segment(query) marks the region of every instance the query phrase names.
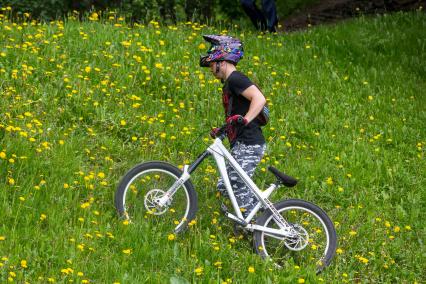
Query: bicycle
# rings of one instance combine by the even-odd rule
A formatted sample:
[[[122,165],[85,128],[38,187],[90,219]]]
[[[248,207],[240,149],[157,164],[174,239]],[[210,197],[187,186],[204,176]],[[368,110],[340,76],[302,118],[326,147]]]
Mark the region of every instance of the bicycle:
[[[337,242],[337,236],[333,223],[324,211],[315,204],[299,199],[292,199],[282,200],[274,204],[268,199],[271,194],[282,185],[289,187],[295,186],[298,181],[271,166],[267,169],[273,173],[277,180],[265,190],[261,191],[230,154],[222,142],[226,136],[227,125],[223,125],[219,130],[213,143],[190,165],[185,165],[182,170],[166,162],[158,161],[145,162],[136,166],[126,173],[120,182],[115,195],[115,206],[120,216],[133,222],[139,222],[146,225],[148,230],[153,226],[162,226],[162,229],[179,233],[185,230],[195,218],[198,207],[197,194],[190,180],[191,175],[206,157],[213,156],[224,182],[231,203],[234,210],[234,215],[222,204],[222,208],[226,217],[232,220],[242,229],[249,232],[253,232],[254,246],[255,251],[263,258],[272,260],[277,266],[283,266],[291,257],[295,263],[313,265],[313,259],[318,273],[329,265],[335,253]],[[255,195],[258,200],[257,204],[245,219],[239,209],[227,172],[225,160],[235,169],[243,181]],[[261,210],[261,215],[254,220],[255,216]]]

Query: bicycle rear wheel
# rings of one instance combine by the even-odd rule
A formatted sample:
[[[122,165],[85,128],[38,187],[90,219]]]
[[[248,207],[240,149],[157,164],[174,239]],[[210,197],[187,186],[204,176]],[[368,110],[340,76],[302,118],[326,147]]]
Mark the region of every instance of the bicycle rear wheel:
[[[282,237],[259,231],[254,231],[254,246],[257,253],[264,258],[270,259],[280,266],[286,266],[292,263],[301,266],[315,266],[318,273],[329,265],[335,253],[337,245],[337,235],[333,223],[323,210],[314,204],[301,200],[292,199],[279,202],[274,205],[279,213],[289,224],[292,228],[293,233],[295,233],[293,237]],[[262,226],[279,229],[273,217],[272,211],[268,210],[256,220],[256,224]]]
[[[115,196],[115,206],[120,216],[134,223],[146,226],[146,230],[158,230],[178,233],[184,230],[195,217],[197,209],[197,195],[192,184],[189,180],[182,185],[171,198],[169,203],[162,207],[158,206],[155,202],[155,200],[162,197],[181,175],[182,171],[172,165],[165,162],[147,162],[136,166],[129,171],[122,179],[117,189]]]

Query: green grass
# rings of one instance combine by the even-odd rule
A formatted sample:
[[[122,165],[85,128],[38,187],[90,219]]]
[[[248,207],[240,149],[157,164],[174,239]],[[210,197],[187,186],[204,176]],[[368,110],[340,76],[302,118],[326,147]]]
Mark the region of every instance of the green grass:
[[[218,213],[219,203],[215,195],[216,173],[211,170],[212,161],[203,164],[192,177],[202,205],[197,215],[197,224],[173,241],[168,240],[169,232],[145,231],[140,224],[125,225],[118,219],[113,204],[114,192],[121,177],[135,164],[150,160],[165,160],[177,165],[191,162],[205,147],[210,128],[223,122],[219,82],[214,80],[209,72],[198,67],[202,34],[219,33],[224,30],[187,23],[172,27],[162,27],[155,24],[130,28],[115,20],[77,22],[70,17],[65,23],[11,23],[4,16],[0,23],[0,174],[0,280],[22,283],[70,282],[129,283],[180,283],[191,282],[214,283],[273,283],[360,282],[411,283],[424,281],[425,192],[426,106],[426,18],[422,11],[357,19],[335,26],[319,27],[291,34],[262,35],[231,28],[227,33],[243,38],[247,54],[238,67],[260,85],[269,102],[272,112],[271,123],[263,129],[269,142],[267,154],[259,168],[256,181],[268,183],[274,179],[264,170],[269,163],[300,179],[300,184],[293,189],[280,189],[272,198],[277,201],[283,198],[301,198],[314,202],[326,210],[335,223],[339,239],[338,252],[331,266],[320,276],[304,267],[279,270],[269,266],[253,253],[250,241],[233,239],[231,223]],[[253,266],[255,273],[247,272]]]

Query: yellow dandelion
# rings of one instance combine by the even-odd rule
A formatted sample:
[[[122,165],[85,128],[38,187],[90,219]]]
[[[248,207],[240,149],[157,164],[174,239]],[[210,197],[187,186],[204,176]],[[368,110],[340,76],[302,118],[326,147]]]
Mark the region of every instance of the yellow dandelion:
[[[254,273],[255,271],[254,267],[250,266],[248,268],[248,272],[250,273]]]
[[[130,255],[132,252],[132,250],[130,249],[124,249],[122,252],[125,254]]]
[[[203,268],[201,267],[197,267],[194,271],[198,277],[199,276],[203,273]]]
[[[82,204],[79,206],[83,209],[84,209],[90,206],[90,203],[88,202],[86,202]]]
[[[169,234],[168,236],[168,240],[171,241],[175,240],[176,237],[175,234]]]

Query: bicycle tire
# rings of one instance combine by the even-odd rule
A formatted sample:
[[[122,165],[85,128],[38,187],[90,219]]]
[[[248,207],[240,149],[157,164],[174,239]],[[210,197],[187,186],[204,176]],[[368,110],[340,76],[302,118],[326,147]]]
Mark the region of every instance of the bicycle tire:
[[[303,200],[295,199],[288,199],[273,204],[277,210],[289,223],[298,228],[303,228],[303,232],[307,233],[305,246],[299,251],[291,250],[285,240],[277,241],[275,237],[269,236],[262,231],[255,231],[253,236],[254,242],[254,249],[263,259],[270,259],[280,266],[285,265],[290,258],[298,258],[297,254],[303,250],[315,252],[318,248],[322,248],[323,244],[315,244],[313,238],[318,232],[322,232],[319,226],[315,228],[313,222],[302,221],[302,226],[297,223],[290,222],[297,217],[285,215],[287,212],[292,215],[296,215],[297,210],[305,211],[302,216],[305,220],[309,220],[308,215],[319,221],[319,223],[324,230],[326,234],[325,238],[326,242],[322,256],[314,262],[318,273],[330,264],[337,247],[337,235],[333,223],[325,212],[321,208],[314,204]],[[272,212],[268,210],[256,219],[256,225],[278,228],[275,223]],[[273,246],[276,242],[281,244],[275,253],[274,248],[268,246]],[[310,237],[306,228],[312,226]],[[306,263],[298,263],[293,259],[296,265],[303,265]],[[308,262],[313,262],[310,258]],[[268,243],[265,239],[268,238]]]
[[[158,161],[152,161],[137,165],[130,170],[124,175],[119,184],[115,194],[115,207],[120,217],[131,221],[135,223],[134,219],[145,223],[149,221],[159,225],[164,219],[167,216],[173,224],[167,224],[174,233],[179,233],[185,230],[190,222],[195,219],[195,216],[198,209],[197,200],[197,194],[190,180],[186,181],[177,191],[173,198],[172,203],[168,205],[167,210],[159,214],[150,209],[146,209],[152,195],[161,194],[169,189],[176,180],[182,175],[182,171],[176,167],[166,162]],[[184,212],[182,216],[176,216],[176,211],[173,206],[180,206]],[[141,192],[144,202],[138,196]],[[181,198],[176,202],[176,196]],[[155,185],[150,184],[151,180]],[[153,226],[148,229],[155,229]],[[186,204],[178,204],[182,203],[186,202]]]

